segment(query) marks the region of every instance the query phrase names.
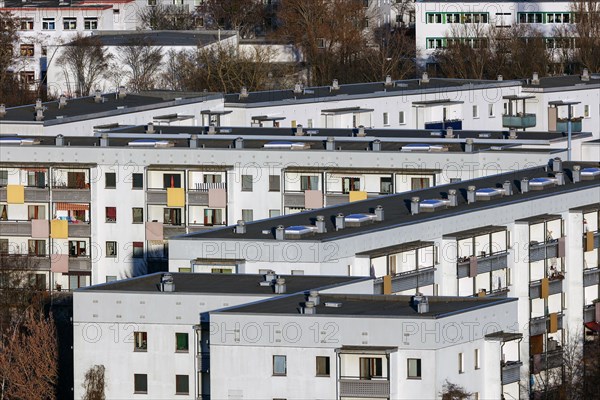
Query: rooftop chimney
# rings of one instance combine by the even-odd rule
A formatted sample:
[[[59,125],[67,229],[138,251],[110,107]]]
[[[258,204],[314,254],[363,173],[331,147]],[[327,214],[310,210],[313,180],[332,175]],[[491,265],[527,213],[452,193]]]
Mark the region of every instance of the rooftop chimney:
[[[165,273],[161,275],[160,290],[163,292],[174,292],[175,290],[175,286],[173,278],[173,275],[170,273]]]
[[[296,128],[295,136],[303,136],[304,134],[303,130],[303,126],[300,124],[298,124]]]
[[[512,186],[511,182],[507,180],[503,184],[504,195],[509,196],[513,194],[512,190]]]
[[[449,205],[453,207],[454,207],[458,206],[458,202],[457,193],[456,189],[451,189],[448,191],[448,195]]]
[[[411,198],[411,214],[414,215],[419,214],[420,209],[419,204],[420,198],[415,196]]]
[[[241,137],[239,137],[235,139],[234,144],[235,149],[243,149],[244,147],[244,139]]]
[[[383,206],[379,205],[377,205],[375,209],[375,221],[380,222],[384,220],[384,211]]]
[[[468,138],[466,139],[465,148],[465,152],[468,153],[472,153],[474,150],[474,142],[472,138]]]
[[[419,314],[421,314],[429,312],[429,307],[428,298],[419,293],[417,293],[413,298],[413,304]]]
[[[269,270],[265,275],[265,281],[271,283],[277,278],[275,271],[271,270]]]
[[[61,134],[60,134],[56,136],[55,141],[55,145],[58,146],[64,146],[64,136]]]
[[[538,72],[533,72],[533,74],[531,84],[534,85],[539,85],[540,81]]]
[[[498,81],[503,81],[503,76],[502,75],[498,75],[497,78]]]
[[[565,180],[564,173],[562,172],[557,172],[555,173],[555,177],[557,180],[557,185],[562,186],[560,185],[565,185]]]
[[[529,190],[529,181],[525,176],[521,181],[521,192],[523,193],[527,193]]]
[[[325,223],[325,219],[324,216],[320,215],[319,214],[316,218],[316,222],[315,224],[317,228],[317,233],[326,233],[327,231]]]
[[[248,92],[247,87],[243,86],[239,95],[239,99],[244,99],[248,97],[249,96]]]
[[[378,139],[377,139],[372,142],[372,151],[381,151],[381,141]]]
[[[552,161],[552,171],[555,172],[561,172],[562,170],[562,162],[561,158],[557,157],[555,157]]]
[[[277,225],[275,232],[275,236],[276,240],[284,240],[285,238],[285,229],[283,225],[279,225],[278,227]]]
[[[335,138],[333,137],[328,137],[326,143],[326,150],[330,151],[334,151],[335,149]]]
[[[453,129],[452,127],[447,127],[446,130],[446,138],[454,138]]]
[[[476,201],[476,187],[474,186],[468,186],[467,191],[467,200],[468,204],[475,203]]]
[[[43,110],[41,107],[40,109],[36,109],[35,120],[38,121],[43,121],[44,117]]]
[[[124,86],[120,86],[117,92],[117,94],[119,99],[123,99],[125,98],[127,94],[126,90]]]
[[[244,220],[239,220],[238,219],[237,224],[235,227],[235,233],[238,234],[245,234],[246,232],[246,224]]]
[[[335,220],[336,222],[336,232],[345,228],[345,223],[344,214],[340,213],[338,213]]]
[[[6,114],[7,113],[6,110],[6,105],[4,104],[0,104],[0,118],[3,118]]]
[[[283,278],[277,278],[275,282],[274,290],[276,294],[285,294],[286,292],[286,288],[285,279]]]
[[[99,90],[95,90],[95,94],[94,99],[95,103],[101,103],[103,101],[102,98],[101,91]]]
[[[384,85],[387,87],[389,87],[393,85],[392,79],[390,75],[388,75],[385,77],[385,81]]]
[[[427,72],[423,72],[421,82],[424,83],[429,83],[429,79],[428,74]]]
[[[103,147],[108,147],[109,143],[109,138],[107,133],[102,133],[100,140],[100,146]]]
[[[37,99],[36,102],[35,107],[35,111],[42,110],[43,110],[42,100],[41,99]]]
[[[146,126],[145,132],[149,134],[151,134],[155,133],[154,126],[155,125],[151,122],[149,122]]]
[[[579,165],[575,165],[574,164],[572,174],[573,172],[573,183],[577,183],[581,181],[581,171],[580,173],[581,168]]]
[[[584,68],[582,72],[581,79],[583,81],[588,81],[590,80],[590,76],[588,68]]]
[[[303,308],[303,313],[306,314],[316,314],[316,309],[314,308],[315,304],[313,302],[309,301],[306,301]]]
[[[357,137],[365,137],[366,135],[365,129],[363,125],[360,125],[358,128]]]
[[[65,108],[67,105],[67,99],[65,95],[60,95],[59,99],[59,103],[58,105],[59,109]]]
[[[216,134],[216,128],[214,124],[209,124],[207,133],[211,135]]]
[[[334,91],[339,90],[339,84],[337,79],[333,79],[332,86],[331,85],[331,90]]]
[[[296,83],[294,87],[293,93],[294,92],[296,94],[301,94],[303,92],[301,83]]]
[[[509,131],[509,139],[517,139],[517,133],[516,128],[510,128]]]
[[[189,142],[189,147],[192,148],[197,148],[198,146],[198,145],[197,141],[198,137],[196,134],[192,134],[190,137]]]
[[[314,306],[318,306],[320,303],[320,299],[319,292],[316,290],[310,290],[309,295],[307,300],[308,302],[312,302]]]

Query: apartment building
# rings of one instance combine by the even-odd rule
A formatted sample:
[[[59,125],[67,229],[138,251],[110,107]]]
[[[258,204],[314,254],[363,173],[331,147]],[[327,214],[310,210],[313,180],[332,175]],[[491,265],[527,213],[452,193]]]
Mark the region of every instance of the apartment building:
[[[170,271],[193,267],[201,272],[209,260],[218,259],[236,273],[254,273],[259,269],[274,268],[280,271],[301,270],[308,274],[376,275],[380,293],[496,297],[518,297],[518,332],[523,335],[519,356],[523,363],[509,392],[511,396],[519,397],[519,386],[528,391],[538,390],[546,370],[562,367],[562,347],[567,337],[589,329],[596,329],[600,313],[600,265],[598,261],[599,233],[600,164],[596,163],[565,163],[556,158],[551,164],[402,194],[388,196],[183,236],[170,240]]]
[[[201,326],[207,339],[201,355],[210,359],[209,367],[200,372],[211,384],[203,386],[203,398],[240,398],[337,399],[376,398],[389,399],[440,398],[446,382],[460,385],[475,398],[501,399],[506,391],[505,378],[509,378],[502,366],[502,360],[514,360],[518,370],[518,342],[521,335],[512,331],[516,325],[517,299],[330,294],[313,291],[309,295],[297,294],[211,312]],[[283,328],[270,335],[267,327],[274,323]]]
[[[566,155],[567,138],[557,133],[524,132],[511,139],[507,132],[486,133],[462,131],[459,139],[449,130],[442,136],[432,136],[429,131],[357,130],[322,130],[316,131],[285,128],[214,128],[214,134],[204,127],[149,126],[125,127],[87,137],[2,137],[0,149],[0,235],[4,251],[13,254],[30,254],[39,260],[38,279],[49,289],[71,290],[81,286],[130,277],[166,268],[169,250],[169,239],[175,236],[235,224],[240,220],[248,222],[395,193],[406,192],[546,163],[551,158]],[[590,139],[590,134],[573,134],[573,154],[579,157],[581,144]],[[201,264],[186,266],[193,272],[211,272]]]
[[[141,398],[164,399],[196,399],[201,397],[203,372],[210,359],[202,353],[200,319],[213,310],[251,303],[318,289],[321,294],[346,293],[373,295],[373,278],[333,276],[277,275],[272,271],[264,271],[264,275],[231,275],[218,273],[218,264],[212,274],[161,273],[94,286],[75,291],[73,297],[73,309],[74,399],[81,399],[84,393],[83,385],[86,372],[95,365],[105,365],[106,398],[116,400]],[[255,332],[245,326],[240,332],[246,338]]]

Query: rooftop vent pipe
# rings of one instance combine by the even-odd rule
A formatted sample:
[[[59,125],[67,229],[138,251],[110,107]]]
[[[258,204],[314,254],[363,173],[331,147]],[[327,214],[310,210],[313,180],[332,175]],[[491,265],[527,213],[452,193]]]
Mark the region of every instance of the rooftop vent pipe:
[[[418,314],[423,314],[429,312],[429,305],[428,298],[419,293],[417,295],[413,296],[413,305],[416,309]]]
[[[243,86],[239,95],[239,99],[244,99],[248,97],[249,96],[248,92],[247,87]]]
[[[170,273],[163,273],[161,277],[160,290],[163,292],[174,292],[175,290],[175,286],[173,278],[173,275]]]
[[[315,224],[317,228],[317,233],[326,233],[327,231],[325,223],[325,217],[321,215],[318,215],[316,218],[316,222]]]
[[[555,177],[557,181],[557,185],[562,186],[560,185],[565,185],[565,180],[564,173],[562,172],[556,172],[555,175]]]
[[[453,129],[452,127],[447,127],[446,132],[446,138],[454,138]]]
[[[4,104],[0,104],[0,118],[3,118],[6,114],[7,113],[6,110],[6,105]]]
[[[580,182],[581,180],[581,171],[580,173],[581,167],[578,165],[574,165],[573,168],[573,182],[576,183]]]
[[[55,145],[58,146],[64,146],[64,136],[61,134],[60,134],[56,136],[55,141]]]
[[[245,234],[246,232],[246,224],[244,220],[239,220],[238,219],[237,224],[235,227],[235,233],[238,234]]]
[[[372,150],[375,151],[381,151],[381,146],[382,148],[381,141],[378,139],[377,139],[372,142]]]
[[[456,189],[450,189],[448,192],[448,194],[449,206],[454,207],[458,206],[458,202],[457,193]]]
[[[334,151],[335,149],[335,138],[333,137],[328,137],[326,143],[326,150],[329,151]]]
[[[308,302],[312,302],[314,306],[318,306],[320,303],[320,299],[319,292],[316,290],[311,290],[309,293],[309,295],[307,300]]]
[[[527,178],[523,178],[521,181],[521,192],[523,193],[527,193],[529,190],[529,181]]]
[[[303,308],[303,313],[306,314],[316,314],[315,304],[313,302],[309,301],[306,301]]]
[[[506,180],[503,184],[504,195],[509,196],[513,194],[511,181]]]
[[[241,137],[239,137],[235,139],[234,145],[235,149],[243,149],[244,147],[244,139]]]
[[[476,187],[474,186],[468,186],[467,191],[467,200],[468,204],[471,204],[476,202]]]
[[[581,79],[581,81],[588,81],[590,80],[590,76],[588,68],[584,68],[582,72]]]
[[[117,92],[117,95],[119,99],[123,99],[125,98],[127,94],[126,90],[124,86],[120,86]]]
[[[552,161],[552,171],[555,172],[561,172],[562,170],[562,162],[561,158],[557,157],[555,157]]]
[[[419,211],[420,206],[419,204],[420,198],[415,196],[411,198],[411,214],[414,215],[419,214],[420,209]]]
[[[335,220],[336,222],[336,232],[345,228],[345,223],[344,214],[342,213],[338,213]]]
[[[365,137],[366,135],[365,129],[363,125],[360,125],[358,128],[357,137]]]
[[[283,225],[279,225],[278,227],[277,225],[275,232],[275,236],[276,240],[284,240],[285,238],[285,228]]]
[[[151,134],[155,133],[154,126],[155,125],[151,122],[149,122],[146,126],[145,132],[149,134]]]
[[[286,286],[285,279],[283,278],[277,278],[275,282],[274,290],[276,294],[285,294],[286,292]]]
[[[101,91],[99,90],[95,90],[94,101],[96,103],[101,103],[103,101],[102,98]]]
[[[303,126],[300,124],[298,124],[296,128],[295,136],[303,136],[304,134],[303,130]]]
[[[539,76],[538,72],[533,72],[533,74],[531,82],[532,85],[539,85],[540,83]]]
[[[331,88],[332,91],[336,91],[340,89],[338,81],[338,79],[333,79],[332,85]]]
[[[65,108],[67,105],[67,99],[65,95],[60,95],[59,99],[59,103],[58,105],[59,109]]]
[[[101,136],[100,141],[100,146],[103,147],[108,147],[109,143],[109,138],[107,133],[103,133]]]
[[[301,83],[296,83],[294,87],[293,93],[294,92],[296,94],[302,94],[303,92],[302,86]]]
[[[474,150],[474,142],[472,138],[468,138],[466,139],[465,148],[465,152],[468,153],[472,153]]]
[[[377,205],[375,209],[375,221],[380,222],[382,222],[384,219],[384,211],[383,206],[379,205]]]
[[[509,131],[509,139],[516,139],[518,138],[516,128],[510,128]]]
[[[428,74],[427,72],[423,72],[421,82],[424,83],[429,83],[429,79]]]
[[[214,124],[209,124],[207,133],[211,135],[217,134],[216,133],[216,128]]]

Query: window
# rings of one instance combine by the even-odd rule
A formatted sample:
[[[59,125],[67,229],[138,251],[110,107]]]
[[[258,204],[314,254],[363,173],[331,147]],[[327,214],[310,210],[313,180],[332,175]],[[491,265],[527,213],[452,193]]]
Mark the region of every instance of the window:
[[[589,118],[590,116],[590,106],[588,105],[584,105],[584,113],[583,113],[585,118]]]
[[[85,172],[80,172],[68,171],[67,174],[67,187],[71,189],[86,189],[86,185],[89,190],[89,184],[86,184],[86,177]]]
[[[29,284],[39,290],[47,290],[47,284],[46,275],[44,274],[30,273],[32,274],[28,274],[28,276]]]
[[[330,376],[330,357],[326,356],[317,356],[316,359],[316,375],[319,376]]]
[[[5,203],[4,205],[0,204],[0,220],[5,221],[9,220],[8,219],[8,207]]]
[[[132,189],[143,189],[143,174],[141,173],[133,173],[132,176]]]
[[[246,222],[250,222],[254,220],[253,217],[253,210],[251,209],[242,209],[242,219]]]
[[[450,183],[456,183],[461,182],[461,178],[450,178]]]
[[[383,377],[383,363],[381,358],[369,358],[361,357],[359,361],[360,363],[360,379],[370,379],[378,377]]]
[[[430,24],[438,23],[442,23],[442,14],[440,13],[428,13],[427,16],[427,23]]]
[[[274,192],[279,192],[280,190],[280,176],[278,175],[269,175],[269,191]]]
[[[345,177],[343,178],[342,179],[342,192],[346,194],[350,192],[351,191],[360,191],[360,178],[352,177]]]
[[[76,30],[77,28],[77,19],[75,18],[63,18],[63,29],[66,30]]]
[[[29,205],[28,208],[28,220],[41,219],[46,219],[46,213],[45,206],[43,205]]]
[[[169,188],[181,188],[181,175],[179,174],[169,174],[165,173],[163,176],[163,187],[164,189]]]
[[[480,354],[479,349],[475,349],[474,352],[474,369],[480,369]]]
[[[45,30],[55,30],[55,19],[53,18],[43,18],[42,23],[42,29]]]
[[[134,393],[143,394],[147,393],[147,374],[134,374]]]
[[[404,111],[400,111],[399,114],[399,124],[402,125],[406,123],[405,120],[405,115]]]
[[[416,190],[425,189],[430,187],[430,183],[429,178],[411,178],[411,190]]]
[[[115,241],[107,241],[106,244],[106,257],[117,257],[117,242]]]
[[[323,38],[319,38],[315,39],[317,40],[317,48],[321,48],[319,49],[325,48],[325,39]]]
[[[446,19],[447,23],[460,23],[460,14],[456,13],[450,13],[452,14],[447,14]]]
[[[98,27],[98,18],[84,18],[84,29],[87,30],[96,30]]]
[[[19,78],[22,83],[29,85],[31,85],[35,83],[35,75],[34,71],[22,71],[20,72],[19,73]]]
[[[88,256],[86,249],[87,245],[85,241],[71,241],[70,239],[69,244],[69,257],[84,257]]]
[[[20,20],[20,30],[33,30],[34,28],[34,20],[29,18],[25,18]]]
[[[132,257],[135,258],[143,258],[144,254],[144,246],[143,242],[133,242],[133,252]]]
[[[204,225],[208,226],[225,224],[222,218],[222,210],[220,209],[205,209],[204,212]]]
[[[45,188],[46,184],[46,172],[44,171],[27,171],[27,186],[32,187]]]
[[[463,353],[459,353],[458,356],[458,372],[460,373],[464,373],[464,355]]]
[[[116,173],[105,173],[105,187],[108,188],[116,188]]]
[[[187,375],[176,375],[176,394],[185,395],[189,394],[189,376]]]
[[[179,352],[189,352],[188,334],[189,333],[176,333],[176,351]]]
[[[233,273],[233,272],[232,268],[212,268],[211,271],[211,273],[216,274],[229,274]]]
[[[106,283],[113,282],[117,280],[117,276],[108,275],[104,278],[106,278]]]
[[[494,104],[489,103],[491,104],[488,104],[488,116],[490,117],[495,117]]]
[[[479,118],[478,106],[477,105],[473,105],[472,108],[472,117],[475,118]]]
[[[45,257],[46,253],[46,247],[45,240],[34,240],[30,239],[29,241],[28,239],[28,254],[31,256]]]
[[[147,332],[143,332],[137,331],[139,332],[134,332],[134,351],[147,351]]]
[[[301,175],[301,191],[310,190],[318,190],[319,184],[319,177],[317,176],[307,176],[303,175],[302,177]]]
[[[205,174],[203,178],[204,179],[204,183],[220,183],[222,182],[222,178],[221,175],[217,174]]]
[[[389,126],[389,114],[386,112],[384,112],[383,115],[383,122],[384,126]]]
[[[0,170],[0,187],[7,186],[8,182],[8,171],[6,170]]]
[[[9,240],[7,239],[0,239],[0,254],[5,254],[9,253]]]
[[[169,225],[181,225],[181,211],[183,211],[179,208],[164,208],[163,217],[163,223]]]
[[[281,211],[278,209],[270,209],[269,212],[269,218],[277,217],[281,215]]]
[[[105,212],[106,222],[109,223],[115,223],[117,219],[116,218],[116,207],[107,207],[105,208]]]
[[[287,367],[286,356],[280,355],[274,355],[273,358],[273,375],[281,376],[285,376],[287,373]]]
[[[250,193],[253,189],[253,179],[252,175],[242,175],[241,178],[241,190],[244,191],[250,191]]]
[[[33,57],[35,54],[34,45],[32,44],[21,44],[20,47],[20,53],[21,57]]]
[[[147,0],[147,5],[150,6],[156,6],[157,4],[157,0]]]
[[[421,359],[418,359],[410,358],[408,359],[407,360],[407,378],[410,379],[421,379]]]
[[[143,208],[132,208],[132,223],[143,223]]]

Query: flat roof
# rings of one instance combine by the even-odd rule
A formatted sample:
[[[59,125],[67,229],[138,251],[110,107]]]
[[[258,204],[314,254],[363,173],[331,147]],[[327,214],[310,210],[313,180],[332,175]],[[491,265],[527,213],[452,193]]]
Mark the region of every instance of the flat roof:
[[[205,46],[231,37],[236,35],[236,31],[194,31],[144,30],[141,31],[135,30],[133,31],[96,31],[93,36],[105,46],[129,46],[138,45],[141,43],[152,46]]]
[[[516,301],[516,298],[493,298],[438,296],[428,296],[429,312],[420,314],[412,304],[412,296],[398,295],[379,295],[319,294],[320,304],[315,307],[316,313],[309,316],[317,316],[321,315],[334,316],[383,317],[416,318],[435,319]],[[271,300],[257,302],[252,304],[233,307],[215,312],[226,314],[285,314],[292,315],[299,314],[307,299],[304,294],[295,294],[297,295],[284,296]],[[339,303],[339,307],[327,306],[327,303]]]
[[[165,91],[157,90],[137,93],[131,93],[120,99],[116,93],[102,94],[100,102],[95,102],[95,95],[68,99],[66,107],[60,108],[58,100],[42,103],[44,110],[44,121],[35,122],[35,104],[7,108],[5,117],[0,118],[0,126],[4,122],[9,123],[13,121],[36,123],[46,125],[54,125],[82,120],[93,119],[108,116],[113,116],[130,113],[192,103],[200,103],[204,101],[222,98],[220,94],[193,92]]]
[[[532,84],[530,79],[523,81],[523,90],[527,92],[535,91],[536,88],[544,90],[549,89],[572,88],[589,89],[589,86],[597,85],[600,86],[600,74],[594,74],[590,73],[590,79],[586,81],[582,80],[580,75],[552,76],[539,78],[539,84]]]
[[[273,286],[260,286],[260,282],[265,280],[264,275],[254,274],[221,274],[199,273],[189,273],[171,272],[175,288],[174,293],[208,293],[221,294],[219,293],[258,295],[274,295]],[[294,293],[355,282],[372,279],[367,277],[329,276],[295,275],[277,275],[284,279],[287,287],[287,293]],[[95,285],[79,289],[81,291],[139,292],[160,292],[159,286],[163,272],[151,274],[133,278]]]
[[[371,258],[375,258],[391,254],[398,253],[415,250],[421,248],[429,247],[434,245],[434,242],[428,241],[413,241],[415,242],[404,243],[371,250],[358,253],[356,253],[356,256],[368,256]]]
[[[444,238],[453,238],[459,240],[476,236],[507,230],[507,228],[502,226],[495,226],[492,225],[471,229],[443,235]]]
[[[14,9],[18,9],[21,11],[34,10],[42,8],[53,8],[69,10],[85,8],[86,9],[103,9],[112,8],[112,3],[130,3],[136,0],[125,0],[109,1],[95,0],[91,2],[87,0],[72,0],[68,1],[60,0],[37,0],[24,2],[24,0],[5,0],[4,8]]]
[[[588,180],[573,183],[571,172],[573,165],[579,165],[583,167],[599,167],[600,163],[570,162],[563,162],[565,185],[556,185],[539,190],[530,190],[524,193],[520,191],[522,178],[553,177],[553,173],[547,171],[547,166],[543,166],[519,170],[405,193],[393,194],[355,202],[252,222],[246,223],[246,233],[242,234],[235,233],[234,227],[231,226],[179,236],[175,239],[188,240],[204,239],[255,240],[275,240],[276,227],[281,225],[285,227],[314,225],[318,215],[324,217],[327,232],[304,236],[292,240],[315,241],[325,241],[389,229],[401,226],[417,224],[426,220],[440,219],[513,203],[519,203],[560,194],[594,187],[600,189],[600,179]],[[349,227],[339,230],[335,228],[336,215],[341,214],[346,215],[361,213],[372,213],[379,204],[384,208],[384,221],[370,223],[356,227]],[[421,200],[446,198],[450,189],[456,190],[458,203],[457,207],[444,207],[433,212],[421,212],[415,216],[411,214],[411,198],[417,196]],[[479,200],[471,204],[467,204],[467,189],[469,185],[478,188],[501,188],[505,181],[510,181],[513,195],[501,196],[487,200]]]

